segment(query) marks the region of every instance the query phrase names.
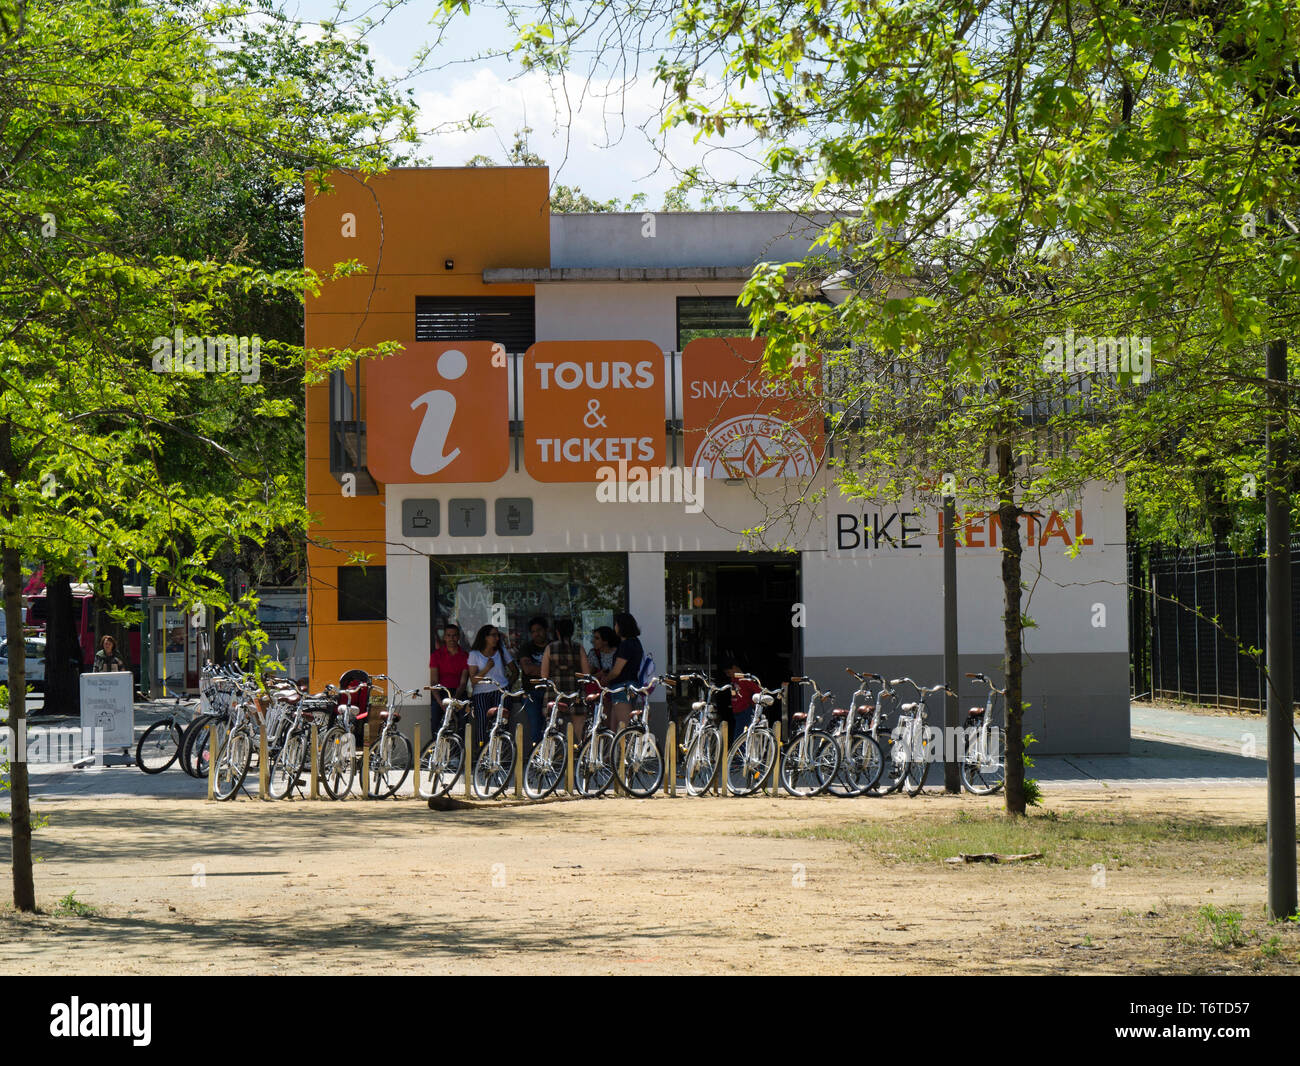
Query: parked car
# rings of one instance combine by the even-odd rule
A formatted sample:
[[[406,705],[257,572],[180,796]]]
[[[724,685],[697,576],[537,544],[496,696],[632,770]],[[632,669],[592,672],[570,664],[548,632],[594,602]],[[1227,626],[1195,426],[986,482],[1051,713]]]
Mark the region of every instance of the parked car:
[[[44,690],[46,643],[43,637],[27,637],[25,641],[26,647],[25,667],[27,684],[37,691]],[[0,684],[7,684],[9,675],[9,650],[7,641],[0,645]]]

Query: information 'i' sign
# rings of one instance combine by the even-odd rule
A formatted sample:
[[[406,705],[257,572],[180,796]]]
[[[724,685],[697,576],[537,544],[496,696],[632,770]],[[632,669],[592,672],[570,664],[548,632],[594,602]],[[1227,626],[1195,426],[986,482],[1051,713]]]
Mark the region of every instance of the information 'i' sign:
[[[663,352],[651,341],[558,341],[536,343],[528,350],[524,362],[524,388],[525,464],[530,475],[541,482],[584,482],[597,480],[599,469],[625,462],[628,467],[663,467],[665,459],[665,381]]]

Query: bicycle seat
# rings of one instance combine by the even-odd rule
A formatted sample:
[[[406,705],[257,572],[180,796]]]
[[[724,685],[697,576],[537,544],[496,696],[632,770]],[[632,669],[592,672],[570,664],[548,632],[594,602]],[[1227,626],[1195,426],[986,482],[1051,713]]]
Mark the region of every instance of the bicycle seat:
[[[980,717],[985,714],[986,708],[984,707],[973,707],[969,709],[968,714],[971,717]]]
[[[833,709],[832,716],[836,718],[840,718],[847,717],[849,711],[846,709]]]
[[[790,716],[792,721],[801,721],[807,719],[807,712],[801,712],[795,712]]]
[[[901,713],[913,713],[918,709],[919,704],[915,702],[911,702],[907,703],[903,703],[899,708]]]
[[[390,718],[394,721],[401,721],[401,715],[400,711],[391,711],[385,710],[380,713],[380,718],[386,720]]]

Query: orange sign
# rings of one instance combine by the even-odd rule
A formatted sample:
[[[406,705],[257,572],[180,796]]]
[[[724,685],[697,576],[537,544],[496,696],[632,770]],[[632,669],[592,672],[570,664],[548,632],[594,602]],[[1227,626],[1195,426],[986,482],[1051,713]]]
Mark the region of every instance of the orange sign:
[[[503,476],[509,464],[508,372],[503,350],[490,342],[408,343],[402,353],[366,363],[367,468],[378,481],[388,484],[431,482],[492,482]]]
[[[709,478],[802,477],[813,474],[825,450],[822,413],[798,388],[807,378],[806,368],[795,368],[793,382],[763,375],[763,338],[704,338],[690,341],[682,352],[683,406],[686,466],[702,469]]]
[[[596,482],[601,467],[617,467],[621,459],[631,467],[659,467],[665,465],[665,413],[664,354],[652,341],[616,341],[536,342],[525,355],[523,388],[526,468],[536,480],[546,482]]]

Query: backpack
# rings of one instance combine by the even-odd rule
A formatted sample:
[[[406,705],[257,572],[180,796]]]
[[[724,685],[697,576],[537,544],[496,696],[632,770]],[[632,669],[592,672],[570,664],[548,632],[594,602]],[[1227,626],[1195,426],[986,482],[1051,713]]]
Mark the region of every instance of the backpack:
[[[649,651],[643,651],[643,657],[638,671],[637,682],[637,687],[643,687],[656,677],[657,670],[655,662],[652,655]]]

